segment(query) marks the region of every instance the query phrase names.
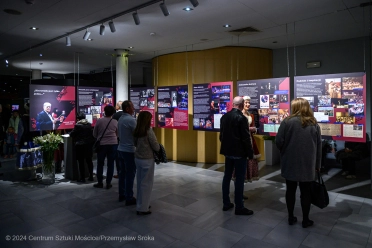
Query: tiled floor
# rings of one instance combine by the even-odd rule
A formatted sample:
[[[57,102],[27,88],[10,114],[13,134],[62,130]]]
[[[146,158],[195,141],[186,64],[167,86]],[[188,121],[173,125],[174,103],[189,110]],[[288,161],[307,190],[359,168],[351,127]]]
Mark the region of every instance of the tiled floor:
[[[305,229],[301,227],[301,213],[299,193],[297,199],[295,212],[300,222],[293,226],[288,226],[284,195],[285,188],[282,182],[267,180],[278,175],[278,168],[265,168],[266,175],[257,182],[245,184],[245,194],[249,196],[244,205],[255,212],[253,216],[235,216],[233,211],[222,212],[221,185],[223,175],[220,165],[206,166],[199,164],[191,166],[184,163],[171,163],[157,165],[151,204],[152,214],[147,216],[137,216],[134,206],[126,207],[123,202],[118,202],[117,179],[113,179],[113,186],[110,190],[93,188],[92,183],[80,184],[63,179],[61,173],[55,185],[45,186],[35,181],[22,182],[15,180],[14,161],[7,161],[0,170],[4,175],[0,180],[0,247],[143,247],[286,247],[314,247],[329,248],[372,247],[372,200],[343,194],[336,192],[330,192],[330,205],[322,210],[312,206],[310,218],[315,221],[315,226]],[[207,167],[213,169],[205,169],[200,167]]]

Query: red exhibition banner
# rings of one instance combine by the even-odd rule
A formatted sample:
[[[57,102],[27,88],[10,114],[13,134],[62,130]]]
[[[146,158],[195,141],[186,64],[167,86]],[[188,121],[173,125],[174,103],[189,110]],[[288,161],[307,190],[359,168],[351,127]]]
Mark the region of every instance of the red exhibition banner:
[[[158,107],[157,118],[157,126],[163,128],[167,128],[183,130],[188,130],[188,85],[183,85],[181,86],[172,86],[158,87],[157,92],[157,103]]]

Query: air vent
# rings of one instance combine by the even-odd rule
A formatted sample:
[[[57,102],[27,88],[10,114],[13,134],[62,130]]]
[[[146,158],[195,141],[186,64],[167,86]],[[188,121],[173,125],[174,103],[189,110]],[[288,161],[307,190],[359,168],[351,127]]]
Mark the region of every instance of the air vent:
[[[246,28],[242,28],[229,31],[229,33],[237,35],[245,35],[254,34],[260,32],[259,30],[252,27],[244,27]]]

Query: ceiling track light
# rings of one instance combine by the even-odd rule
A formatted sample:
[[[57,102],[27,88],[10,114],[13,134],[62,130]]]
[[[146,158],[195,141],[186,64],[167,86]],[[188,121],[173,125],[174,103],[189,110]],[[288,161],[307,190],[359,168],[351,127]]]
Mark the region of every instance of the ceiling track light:
[[[164,16],[168,16],[170,14],[163,0],[163,3],[162,3],[159,5],[164,15]]]
[[[116,31],[115,26],[112,20],[109,22],[109,26],[112,33],[114,33]]]
[[[89,33],[88,28],[85,33],[83,38],[84,40],[88,40],[88,39],[90,35],[90,31]]]
[[[104,35],[105,27],[103,23],[100,25],[100,30],[99,34],[102,35]]]
[[[199,4],[197,0],[190,0],[191,4],[195,7],[197,7]]]
[[[132,14],[135,24],[138,25],[140,24],[140,20],[137,12],[136,12]]]
[[[70,36],[67,36],[66,39],[66,46],[71,46],[71,40]]]

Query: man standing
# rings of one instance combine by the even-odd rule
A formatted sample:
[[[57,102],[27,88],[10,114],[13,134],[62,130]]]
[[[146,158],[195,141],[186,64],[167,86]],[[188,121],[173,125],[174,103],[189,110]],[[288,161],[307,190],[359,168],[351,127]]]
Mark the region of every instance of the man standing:
[[[122,110],[122,105],[123,101],[119,101],[116,103],[115,110],[116,108],[116,112],[112,117],[112,118],[118,121],[119,121],[120,117],[122,116],[124,112]],[[120,162],[117,156],[115,160],[116,166],[117,174],[116,174],[112,177],[116,178],[120,177],[118,176],[120,168],[119,164]],[[119,143],[119,136],[118,138],[118,145]]]
[[[244,183],[244,178],[246,173],[247,161],[247,157],[253,160],[253,151],[250,138],[248,122],[242,111],[244,106],[244,102],[243,98],[238,96],[233,99],[233,109],[230,111],[221,118],[220,136],[219,137],[221,144],[220,154],[225,155],[225,169],[222,186],[223,200],[223,211],[226,211],[234,207],[234,204],[230,202],[229,192],[230,184],[234,168],[236,177],[235,183],[235,215],[252,215],[253,211],[244,207],[243,197]]]
[[[43,111],[42,111],[38,114],[36,119],[37,123],[37,129],[40,130],[54,130],[55,128],[56,120],[54,119],[53,118],[51,114],[51,103],[47,102],[46,101],[43,105]]]
[[[133,138],[133,132],[136,126],[136,119],[132,116],[134,112],[134,108],[132,102],[127,100],[122,103],[122,108],[123,114],[120,118],[118,124],[118,132],[119,142],[117,156],[118,154],[119,163],[120,167],[119,172],[119,201],[126,201],[125,206],[136,205],[136,199],[133,195],[133,185],[136,172],[136,167],[134,157],[135,148]]]

